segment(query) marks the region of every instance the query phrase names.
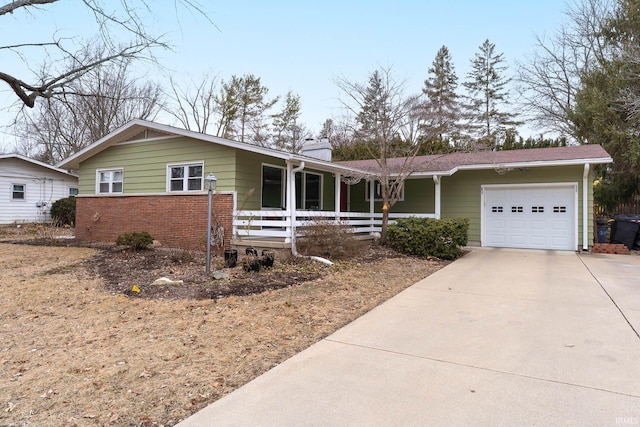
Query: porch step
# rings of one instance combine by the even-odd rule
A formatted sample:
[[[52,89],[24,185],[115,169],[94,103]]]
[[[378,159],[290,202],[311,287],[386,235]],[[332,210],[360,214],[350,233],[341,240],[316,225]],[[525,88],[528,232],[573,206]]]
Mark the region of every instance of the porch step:
[[[629,249],[623,244],[601,243],[595,243],[591,250],[592,253],[613,254],[629,254]]]

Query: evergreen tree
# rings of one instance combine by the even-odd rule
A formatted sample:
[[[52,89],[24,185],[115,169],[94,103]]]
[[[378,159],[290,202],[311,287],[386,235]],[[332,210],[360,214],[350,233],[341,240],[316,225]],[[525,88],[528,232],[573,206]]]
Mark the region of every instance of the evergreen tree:
[[[504,63],[504,55],[495,53],[495,45],[487,39],[479,48],[479,51],[471,61],[472,68],[463,84],[468,92],[469,103],[467,107],[468,129],[471,135],[477,137],[479,143],[491,148],[495,147],[504,136],[507,128],[520,124],[515,119],[516,115],[505,110],[509,104],[507,86],[512,80],[505,75],[507,67]]]
[[[426,96],[425,109],[425,113],[431,116],[437,132],[437,136],[441,141],[448,137],[455,136],[458,132],[458,122],[460,118],[460,108],[459,97],[457,93],[458,79],[453,65],[451,56],[447,47],[443,45],[439,50],[433,62],[432,66],[428,70],[428,77],[424,82],[423,92]]]
[[[241,77],[233,76],[229,82],[223,85],[220,95],[216,99],[221,117],[219,124],[218,135],[236,138],[242,142],[258,142],[263,143],[265,132],[265,113],[277,102],[278,98],[267,100],[268,88],[262,85],[260,78],[250,74]]]
[[[285,98],[284,103],[281,111],[273,116],[273,143],[277,149],[294,153],[300,153],[304,139],[301,134],[298,122],[301,112],[301,107],[300,96],[289,90]]]
[[[233,76],[230,82],[223,82],[218,95],[214,96],[215,109],[218,114],[216,136],[224,138],[231,139],[235,137],[236,131],[234,124],[238,115],[239,106],[236,81],[237,77]]]

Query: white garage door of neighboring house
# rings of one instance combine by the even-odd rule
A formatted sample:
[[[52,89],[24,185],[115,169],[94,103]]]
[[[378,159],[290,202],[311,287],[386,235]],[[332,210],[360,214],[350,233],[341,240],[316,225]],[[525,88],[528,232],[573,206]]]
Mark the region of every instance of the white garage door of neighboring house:
[[[567,250],[577,250],[577,184],[522,185],[483,185],[483,246],[498,247]]]

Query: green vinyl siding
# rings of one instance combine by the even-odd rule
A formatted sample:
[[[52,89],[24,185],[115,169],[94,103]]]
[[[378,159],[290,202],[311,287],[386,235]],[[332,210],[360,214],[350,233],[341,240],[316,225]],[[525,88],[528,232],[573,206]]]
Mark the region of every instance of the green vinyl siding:
[[[481,242],[481,185],[500,184],[552,183],[578,183],[578,242],[582,246],[582,187],[583,165],[567,166],[529,168],[512,170],[501,175],[494,170],[460,171],[451,176],[441,176],[441,218],[461,217],[470,219],[469,242]],[[411,178],[406,181],[404,199],[392,207],[391,212],[402,213],[424,213],[433,214],[435,210],[435,188],[432,178]],[[350,186],[350,210],[356,212],[369,212],[369,203],[366,199],[366,184],[363,179],[360,183]],[[588,206],[589,242],[593,241],[593,193],[591,184],[588,189]],[[374,202],[375,213],[381,211],[381,202]],[[588,182],[592,182],[591,175]]]
[[[135,194],[162,193],[166,192],[167,164],[199,162],[204,161],[204,176],[212,172],[217,178],[217,190],[228,191],[235,189],[235,163],[236,154],[234,149],[188,138],[181,137],[177,138],[143,141],[113,146],[81,163],[79,178],[79,194],[95,194],[95,187],[96,171],[100,169],[123,168],[124,172],[123,189],[123,194]]]
[[[395,204],[390,211],[397,213],[429,213],[433,214],[435,210],[435,186],[432,178],[419,179],[417,178],[410,178],[405,181],[404,190],[404,198]],[[357,184],[350,186],[350,207],[352,212],[369,212],[370,205],[368,200],[366,181],[362,180]],[[380,213],[382,206],[382,202],[376,201],[374,204],[374,210]]]
[[[123,194],[142,194],[167,193],[167,165],[174,164],[204,162],[204,176],[213,173],[217,179],[217,191],[236,191],[238,208],[252,210],[261,208],[262,165],[266,164],[286,168],[286,164],[284,160],[255,153],[183,137],[144,140],[112,146],[81,163],[79,178],[79,194],[95,194],[96,186],[96,170],[123,168]],[[304,171],[322,174],[323,202],[323,209],[333,210],[334,202],[334,174],[308,169]]]
[[[237,161],[236,168],[236,179],[237,203],[239,209],[248,210],[257,210],[261,208],[262,174],[262,165],[267,164],[279,167],[286,168],[286,164],[284,160],[246,151],[238,150],[236,157]]]
[[[559,183],[578,183],[578,240],[581,245],[582,229],[582,183],[583,165],[571,166],[547,167],[541,168],[517,169],[507,172],[502,175],[493,170],[471,171],[460,171],[449,177],[442,177],[442,186],[441,191],[442,199],[441,214],[442,218],[455,217],[470,218],[469,241],[476,242],[481,242],[481,185],[495,184]]]

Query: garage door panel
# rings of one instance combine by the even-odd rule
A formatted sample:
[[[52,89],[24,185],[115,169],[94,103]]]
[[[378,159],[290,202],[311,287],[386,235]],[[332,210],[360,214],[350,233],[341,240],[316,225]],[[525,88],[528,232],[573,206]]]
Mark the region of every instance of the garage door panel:
[[[526,224],[525,221],[521,220],[512,220],[510,221],[509,222],[509,228],[513,230],[523,230],[526,228]]]
[[[486,226],[485,233],[486,245],[504,247],[554,249],[574,250],[576,229],[575,216],[576,191],[574,186],[546,187],[542,186],[515,186],[507,188],[492,188],[488,186],[484,188],[484,219]]]
[[[570,228],[571,226],[571,221],[567,220],[554,220],[552,221],[551,222],[551,228],[554,230],[566,230]]]
[[[505,235],[501,235],[495,234],[491,236],[491,245],[493,246],[497,246],[505,243],[506,241]]]
[[[525,243],[526,241],[525,236],[523,235],[519,235],[511,234],[508,239],[511,244],[516,245],[521,245]]]
[[[543,220],[534,220],[530,221],[530,228],[533,230],[543,230],[547,229],[548,225],[547,226],[547,221]]]

